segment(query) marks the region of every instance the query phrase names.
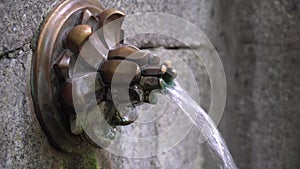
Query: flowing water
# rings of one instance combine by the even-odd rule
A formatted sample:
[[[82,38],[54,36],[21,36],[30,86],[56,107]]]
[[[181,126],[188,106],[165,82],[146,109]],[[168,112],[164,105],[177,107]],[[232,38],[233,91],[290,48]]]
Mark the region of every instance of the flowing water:
[[[213,121],[203,109],[177,84],[179,83],[175,83],[175,84],[171,86],[166,86],[163,91],[163,92],[169,99],[177,104],[185,113],[201,133],[204,138],[206,138],[208,145],[216,160],[220,162],[219,166],[223,169],[237,169],[237,168],[234,162],[225,142],[221,134],[217,129]]]

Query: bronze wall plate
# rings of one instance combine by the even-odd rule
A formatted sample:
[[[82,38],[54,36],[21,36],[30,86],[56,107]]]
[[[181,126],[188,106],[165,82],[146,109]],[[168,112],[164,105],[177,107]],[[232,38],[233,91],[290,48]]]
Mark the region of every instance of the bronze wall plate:
[[[65,114],[61,112],[61,108],[58,101],[59,79],[54,75],[53,65],[61,58],[59,58],[63,48],[63,40],[65,37],[67,32],[82,20],[86,11],[95,15],[100,14],[104,9],[99,3],[93,0],[66,0],[57,6],[51,13],[45,21],[40,31],[36,51],[35,50],[32,66],[31,81],[32,93],[36,114],[40,123],[48,138],[51,145],[60,150],[67,152],[77,152],[81,147],[86,146],[81,135],[75,135],[71,134],[68,120]]]

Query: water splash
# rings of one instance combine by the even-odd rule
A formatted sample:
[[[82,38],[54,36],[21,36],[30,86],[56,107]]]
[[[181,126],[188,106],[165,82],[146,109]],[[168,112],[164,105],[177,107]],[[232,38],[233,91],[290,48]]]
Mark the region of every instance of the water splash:
[[[177,82],[173,82],[175,83],[170,85],[164,83],[162,92],[172,101],[176,103],[185,113],[197,128],[205,139],[207,140],[207,143],[210,149],[217,161],[221,161],[220,168],[225,169],[237,169],[237,168],[234,162],[225,142],[222,136],[216,127],[213,121],[203,109],[179,86]]]

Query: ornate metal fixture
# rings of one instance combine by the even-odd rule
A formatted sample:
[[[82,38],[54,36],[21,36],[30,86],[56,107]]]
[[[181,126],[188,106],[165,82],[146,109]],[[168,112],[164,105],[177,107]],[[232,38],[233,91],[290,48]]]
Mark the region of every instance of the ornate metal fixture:
[[[31,80],[32,95],[37,116],[42,127],[47,135],[50,142],[55,148],[67,152],[78,152],[84,147],[88,147],[91,145],[96,145],[93,140],[83,129],[83,124],[78,121],[78,111],[90,109],[96,106],[100,107],[101,113],[106,122],[113,128],[119,125],[127,125],[133,122],[137,117],[136,112],[127,116],[121,113],[117,107],[121,106],[133,109],[137,106],[143,103],[156,104],[156,97],[150,93],[153,91],[158,91],[162,88],[160,80],[163,80],[168,83],[173,81],[176,76],[176,72],[171,66],[170,62],[160,64],[160,60],[158,56],[143,51],[134,46],[123,44],[123,33],[121,26],[125,14],[119,10],[113,9],[109,9],[105,10],[100,4],[92,0],[66,0],[55,8],[48,17],[42,26],[33,60]],[[129,100],[123,97],[122,93],[113,97],[113,92],[118,93],[120,87],[128,85]],[[90,77],[94,78],[94,84],[85,83],[85,79]],[[96,104],[92,104],[89,99],[94,95],[96,98]],[[103,138],[104,142],[109,142],[113,137],[106,136],[108,138]],[[118,103],[114,102],[114,97],[118,97]],[[81,72],[77,72],[76,66]]]

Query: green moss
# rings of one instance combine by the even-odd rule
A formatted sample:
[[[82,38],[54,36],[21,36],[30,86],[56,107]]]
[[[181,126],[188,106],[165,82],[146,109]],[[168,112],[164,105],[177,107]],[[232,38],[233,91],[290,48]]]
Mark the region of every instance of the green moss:
[[[162,89],[161,89],[163,93],[165,92],[166,88],[171,88],[175,86],[175,81],[171,81],[168,83],[167,83],[162,79],[160,79],[160,84]]]
[[[97,160],[95,152],[92,153],[94,154],[86,156],[84,159],[84,166],[88,169],[100,169],[100,167]]]
[[[71,155],[63,159],[62,159],[61,163],[62,169],[100,169],[100,167],[97,160],[95,151],[89,151],[83,154],[75,155]]]

